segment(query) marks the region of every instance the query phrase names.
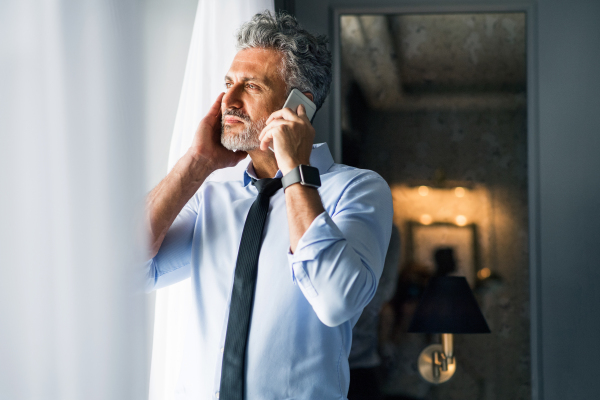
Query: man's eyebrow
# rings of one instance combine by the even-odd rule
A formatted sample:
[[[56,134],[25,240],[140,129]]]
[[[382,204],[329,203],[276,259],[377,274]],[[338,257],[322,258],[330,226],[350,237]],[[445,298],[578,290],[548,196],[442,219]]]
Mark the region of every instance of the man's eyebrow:
[[[251,81],[256,81],[267,85],[271,84],[269,80],[256,77],[242,77],[240,80],[244,82]],[[233,77],[232,79],[231,77],[226,75],[224,78],[225,81],[233,81]]]

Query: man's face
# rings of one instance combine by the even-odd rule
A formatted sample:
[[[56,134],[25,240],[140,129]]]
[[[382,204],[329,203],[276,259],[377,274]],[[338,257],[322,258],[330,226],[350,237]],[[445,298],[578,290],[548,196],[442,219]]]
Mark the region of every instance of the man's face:
[[[259,148],[260,143],[258,137],[271,113],[281,108],[285,102],[286,86],[280,71],[283,59],[281,53],[270,49],[253,48],[243,50],[237,53],[225,78],[226,92],[221,102],[222,120],[222,129],[221,142],[227,149],[234,150],[251,151]]]

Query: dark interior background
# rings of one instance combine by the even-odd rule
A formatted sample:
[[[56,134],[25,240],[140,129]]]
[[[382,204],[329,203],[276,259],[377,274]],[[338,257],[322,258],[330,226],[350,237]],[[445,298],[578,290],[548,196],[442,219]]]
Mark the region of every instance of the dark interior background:
[[[600,292],[597,287],[600,280],[600,182],[598,178],[600,139],[600,74],[600,23],[600,2],[593,0],[527,0],[516,5],[505,1],[481,0],[477,3],[435,0],[406,1],[398,0],[306,0],[294,3],[294,12],[304,26],[311,31],[332,36],[333,32],[332,16],[335,8],[379,8],[424,11],[446,10],[466,12],[480,9],[507,11],[528,7],[533,36],[528,38],[532,45],[531,85],[527,90],[534,106],[530,111],[533,118],[527,121],[536,129],[528,132],[528,180],[530,277],[531,395],[533,399],[561,400],[565,399],[584,400],[595,398],[600,391],[600,381],[594,376],[600,351],[594,343],[600,335]],[[327,141],[334,150],[337,145],[333,129],[332,110],[332,95],[314,120],[318,140]],[[333,93],[340,88],[333,86]]]
[[[465,14],[349,14],[341,16],[341,89],[342,163],[377,171],[390,185],[394,199],[394,221],[401,233],[398,292],[385,312],[394,316],[382,319],[380,347],[384,362],[380,371],[382,389],[388,398],[441,399],[531,399],[530,368],[527,173],[526,44],[525,13]],[[438,223],[455,225],[458,214],[464,216],[468,224],[475,224],[476,269],[482,271],[479,278],[456,271],[470,280],[492,331],[491,335],[456,335],[457,372],[450,381],[438,386],[428,384],[419,378],[416,362],[421,350],[440,338],[406,332],[415,300],[402,292],[404,288],[420,288],[435,271],[435,262],[425,259],[415,260],[411,246],[439,247],[448,246],[457,254],[458,248],[448,245],[461,239],[449,237],[447,243],[438,235],[415,238],[410,226],[419,225],[423,215],[429,215],[426,225]],[[454,192],[456,187],[466,188],[464,196],[458,199]],[[429,187],[427,195],[418,195],[419,186]]]

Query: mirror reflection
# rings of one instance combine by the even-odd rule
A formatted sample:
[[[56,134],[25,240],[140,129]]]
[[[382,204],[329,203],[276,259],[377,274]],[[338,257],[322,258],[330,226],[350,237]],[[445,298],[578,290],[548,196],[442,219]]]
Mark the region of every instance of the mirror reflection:
[[[527,159],[527,138],[526,17],[524,13],[480,13],[476,14],[343,15],[340,22],[341,86],[342,163],[376,171],[388,181],[393,193],[395,230],[377,295],[354,328],[349,400],[374,399],[530,399]],[[453,378],[439,385],[430,384],[420,376],[417,364],[420,352],[430,344],[440,343],[440,335],[407,332],[416,307],[431,277],[464,276],[473,291],[492,334],[454,334],[454,353],[458,361]]]

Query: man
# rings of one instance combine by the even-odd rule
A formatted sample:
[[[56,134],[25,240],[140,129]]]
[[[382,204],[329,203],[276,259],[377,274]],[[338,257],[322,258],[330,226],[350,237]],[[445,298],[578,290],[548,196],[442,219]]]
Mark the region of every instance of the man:
[[[325,38],[309,35],[290,15],[262,13],[241,27],[238,36],[238,52],[225,78],[225,93],[220,95],[198,128],[190,148],[161,183],[148,195],[148,210],[153,258],[147,265],[149,289],[161,287],[191,276],[193,295],[193,311],[176,399],[346,399],[349,381],[348,359],[352,327],[375,293],[390,237],[392,214],[391,192],[385,181],[376,173],[335,164],[325,144],[313,146],[314,130],[301,105],[297,110],[281,109],[290,91],[296,87],[321,108],[331,82],[331,62]],[[251,161],[237,179],[218,182],[205,180],[215,170],[236,165],[249,154]],[[321,187],[312,177],[299,175],[298,170],[312,171],[320,175]]]

